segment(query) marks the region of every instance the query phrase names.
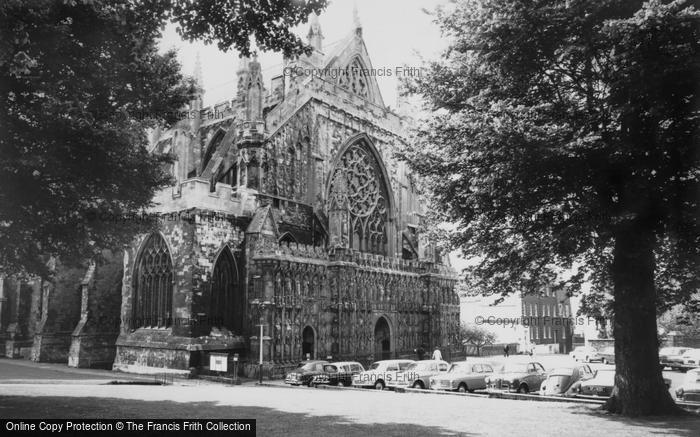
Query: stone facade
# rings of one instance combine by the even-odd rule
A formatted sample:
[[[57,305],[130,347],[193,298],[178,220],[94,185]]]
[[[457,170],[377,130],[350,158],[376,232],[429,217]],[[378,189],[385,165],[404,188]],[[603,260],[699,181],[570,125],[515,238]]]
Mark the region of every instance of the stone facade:
[[[158,232],[140,236],[122,253],[109,253],[104,262],[60,273],[71,281],[55,281],[46,286],[48,297],[21,291],[13,281],[5,280],[1,303],[12,315],[36,301],[47,307],[34,331],[18,324],[12,338],[32,343],[34,360],[63,360],[74,366],[96,366],[113,361],[114,370],[190,374],[207,368],[210,352],[238,353],[248,375],[256,369],[260,352],[267,367],[285,368],[306,357],[368,360],[411,355],[414,348],[454,345],[459,325],[459,302],[455,290],[456,274],[421,231],[425,223],[425,203],[408,168],[394,154],[409,140],[405,126],[411,121],[384,105],[358,24],[334,49],[325,52],[318,18],[313,16],[308,37],[314,53],[286,62],[267,92],[257,59],[242,59],[237,74],[238,86],[236,97],[205,109],[200,95],[189,104],[190,117],[166,131],[155,130],[152,136],[152,153],[171,153],[177,158],[171,169],[176,184],[156,195],[152,212],[159,220]],[[51,312],[57,307],[70,306],[70,310]],[[194,74],[202,84],[199,67]]]

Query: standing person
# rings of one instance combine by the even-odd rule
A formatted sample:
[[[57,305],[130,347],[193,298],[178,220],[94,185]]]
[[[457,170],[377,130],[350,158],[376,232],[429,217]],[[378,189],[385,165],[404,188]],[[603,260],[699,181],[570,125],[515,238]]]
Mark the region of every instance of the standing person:
[[[504,357],[509,357],[509,346],[507,343],[506,346],[504,348]]]
[[[416,354],[419,361],[424,359],[425,355],[425,348],[424,350],[422,343],[419,347],[414,350],[414,351]]]
[[[435,360],[442,360],[442,356],[440,351],[438,347],[436,346],[434,351],[432,355],[432,359]]]

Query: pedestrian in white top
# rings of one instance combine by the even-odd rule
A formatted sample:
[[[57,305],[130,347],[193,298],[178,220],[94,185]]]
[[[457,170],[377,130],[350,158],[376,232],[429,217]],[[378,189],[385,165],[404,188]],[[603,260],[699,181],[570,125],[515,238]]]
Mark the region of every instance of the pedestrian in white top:
[[[436,347],[432,355],[432,359],[435,360],[442,360],[442,356],[440,350]]]

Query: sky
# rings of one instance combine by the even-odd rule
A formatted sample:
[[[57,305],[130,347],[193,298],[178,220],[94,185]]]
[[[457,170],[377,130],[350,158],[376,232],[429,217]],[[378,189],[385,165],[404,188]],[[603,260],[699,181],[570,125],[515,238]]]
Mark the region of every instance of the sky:
[[[363,36],[374,68],[393,68],[404,65],[421,66],[421,56],[427,60],[437,58],[446,47],[446,43],[432,17],[423,11],[432,11],[446,0],[356,0],[334,0],[319,17],[325,45],[329,45],[347,36],[353,29],[353,8],[355,4],[363,29]],[[199,42],[191,43],[182,40],[177,33],[175,25],[168,25],[164,31],[160,46],[162,50],[176,48],[184,73],[192,75],[198,53],[202,67],[205,92],[203,105],[208,106],[224,100],[229,100],[235,96],[236,72],[239,62],[238,53],[234,51],[221,52],[215,44],[207,45]],[[272,76],[282,73],[282,55],[275,53],[262,53],[259,58],[262,66],[263,79],[269,91]],[[396,77],[377,77],[385,104],[396,107]],[[306,39],[309,27],[308,22],[295,28],[295,33]]]

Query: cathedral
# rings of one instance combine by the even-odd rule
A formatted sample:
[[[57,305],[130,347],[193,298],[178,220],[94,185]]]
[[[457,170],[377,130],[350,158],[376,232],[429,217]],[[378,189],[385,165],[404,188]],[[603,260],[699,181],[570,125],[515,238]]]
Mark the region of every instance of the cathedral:
[[[190,375],[208,367],[211,353],[238,354],[243,374],[253,374],[260,358],[273,375],[306,358],[368,361],[410,356],[418,346],[450,348],[457,340],[460,319],[455,272],[424,232],[426,204],[407,165],[394,155],[408,140],[409,117],[383,103],[357,19],[346,38],[326,48],[318,18],[312,15],[308,37],[313,53],[287,60],[266,87],[258,59],[242,58],[238,67],[236,96],[204,109],[201,94],[186,108],[188,116],[167,130],[151,133],[152,153],[169,153],[176,157],[171,169],[175,185],[157,193],[151,213],[159,217],[157,231],[137,238],[128,248],[105,252],[106,263],[88,263],[84,269],[60,269],[53,281],[0,281],[0,337],[7,357],[24,357],[39,361],[61,361],[77,367],[106,367],[121,371],[144,373],[168,372]],[[201,87],[201,67],[194,73]]]

